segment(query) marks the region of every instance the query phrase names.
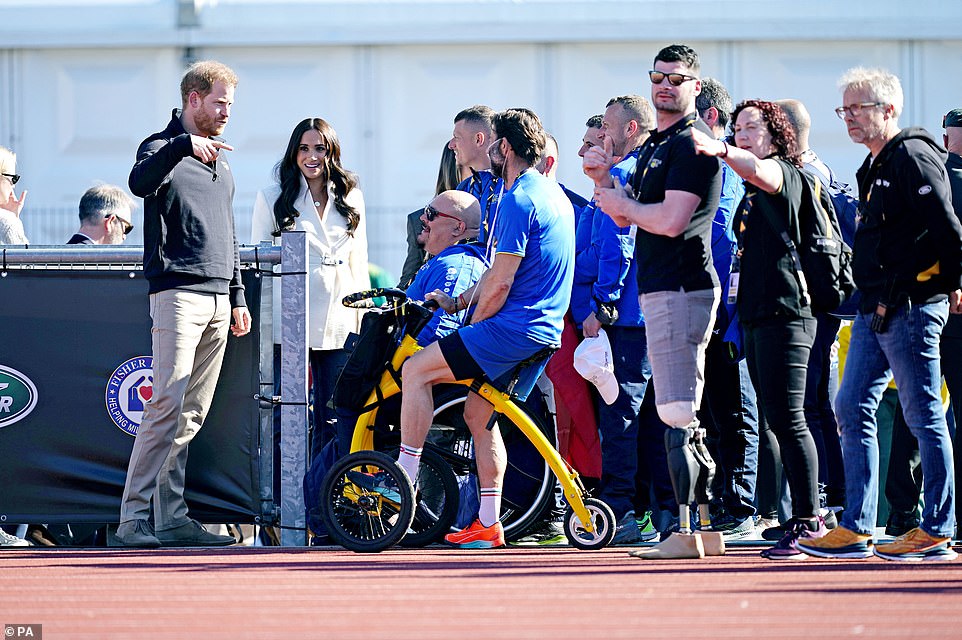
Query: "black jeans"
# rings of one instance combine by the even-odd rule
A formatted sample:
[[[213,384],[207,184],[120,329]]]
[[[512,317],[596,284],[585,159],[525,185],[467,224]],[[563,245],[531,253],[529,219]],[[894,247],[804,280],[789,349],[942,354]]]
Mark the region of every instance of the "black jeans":
[[[635,483],[635,498],[634,507],[637,517],[649,509],[656,513],[661,511],[673,516],[677,516],[678,508],[670,478],[664,441],[664,434],[668,428],[658,416],[655,402],[654,385],[648,384],[638,419],[638,465]]]
[[[819,482],[825,486],[826,499],[830,505],[845,506],[845,482],[841,444],[837,420],[833,407],[838,384],[837,369],[833,369],[831,361],[831,349],[836,339],[841,320],[827,314],[819,314],[816,319],[816,335],[808,365],[804,409],[805,417],[814,441],[818,455]]]
[[[732,361],[722,335],[714,333],[706,350],[705,387],[701,410],[702,420],[710,438],[710,449],[716,465],[715,479],[721,490],[713,499],[722,501],[727,512],[739,520],[755,515],[754,505],[759,438],[755,391],[751,383],[746,361]]]
[[[310,349],[309,356],[312,378],[312,397],[313,419],[310,448],[310,460],[314,459],[329,442],[336,440],[337,436],[338,419],[335,411],[329,404],[333,396],[334,386],[349,354],[345,349],[329,350]]]
[[[800,318],[744,328],[745,346],[750,375],[756,391],[759,406],[778,441],[783,468],[791,491],[794,517],[808,518],[818,515],[818,463],[816,447],[804,416],[804,402],[807,367],[816,331],[816,321],[812,318]]]

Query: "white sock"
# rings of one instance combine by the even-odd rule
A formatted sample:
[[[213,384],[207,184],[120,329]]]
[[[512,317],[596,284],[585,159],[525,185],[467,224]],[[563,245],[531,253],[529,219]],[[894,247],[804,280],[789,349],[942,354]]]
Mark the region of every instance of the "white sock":
[[[500,514],[502,490],[499,488],[480,488],[480,500],[479,519],[482,525],[489,528],[499,520]]]
[[[401,467],[407,474],[414,485],[417,479],[423,448],[417,448],[406,445],[402,443],[400,447],[400,452],[398,462]]]

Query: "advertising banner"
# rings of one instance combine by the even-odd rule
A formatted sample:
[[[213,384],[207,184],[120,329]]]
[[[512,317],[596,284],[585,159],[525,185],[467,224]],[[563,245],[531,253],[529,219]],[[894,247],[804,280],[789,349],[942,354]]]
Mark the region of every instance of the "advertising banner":
[[[0,276],[0,523],[54,523],[117,522],[130,450],[146,404],[152,397],[151,345],[147,285],[139,270],[5,270]],[[237,340],[231,335],[214,401],[205,425],[189,446],[186,497],[193,517],[211,523],[250,523],[262,512],[262,483],[258,454],[260,447],[258,392],[259,325],[256,318],[250,334]],[[243,272],[250,309],[260,309],[260,280],[247,271]]]

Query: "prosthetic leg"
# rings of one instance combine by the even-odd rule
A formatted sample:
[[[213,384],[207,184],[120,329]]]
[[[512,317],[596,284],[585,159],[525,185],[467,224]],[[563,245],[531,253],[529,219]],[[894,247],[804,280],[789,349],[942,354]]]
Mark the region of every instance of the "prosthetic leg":
[[[692,421],[685,427],[670,427],[665,434],[665,443],[669,470],[676,499],[679,506],[679,532],[674,533],[653,548],[631,552],[631,556],[647,559],[701,558],[707,555],[724,555],[724,540],[720,532],[702,531],[693,534],[690,523],[690,505],[697,500],[701,530],[711,527],[709,505],[711,497],[710,486],[714,473],[715,465],[704,442],[705,430],[698,427],[697,421]]]

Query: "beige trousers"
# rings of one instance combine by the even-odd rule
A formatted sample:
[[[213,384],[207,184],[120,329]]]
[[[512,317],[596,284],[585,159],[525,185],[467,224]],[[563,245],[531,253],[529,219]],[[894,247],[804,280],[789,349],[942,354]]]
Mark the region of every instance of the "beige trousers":
[[[161,531],[181,526],[189,521],[184,495],[185,477],[189,443],[200,429],[209,410],[222,365],[231,317],[229,298],[227,294],[209,294],[173,289],[149,295],[150,314],[152,319],[153,395],[145,407],[142,422],[138,430],[129,462],[120,515],[120,523],[148,518],[153,499],[155,530]]]

